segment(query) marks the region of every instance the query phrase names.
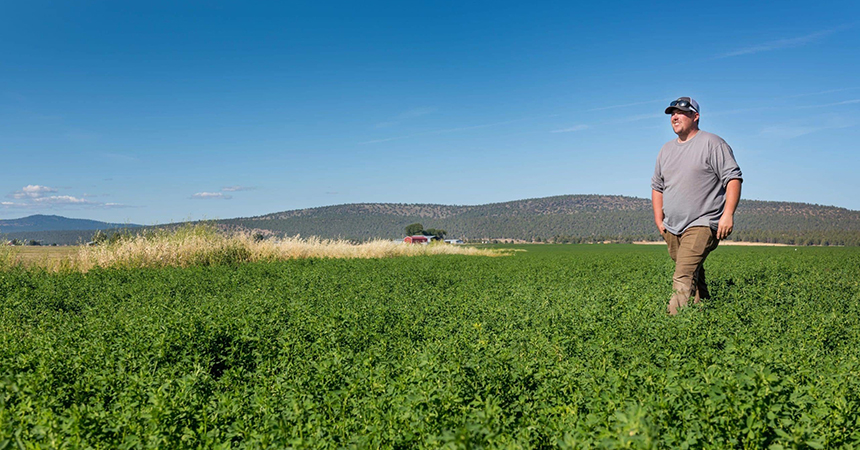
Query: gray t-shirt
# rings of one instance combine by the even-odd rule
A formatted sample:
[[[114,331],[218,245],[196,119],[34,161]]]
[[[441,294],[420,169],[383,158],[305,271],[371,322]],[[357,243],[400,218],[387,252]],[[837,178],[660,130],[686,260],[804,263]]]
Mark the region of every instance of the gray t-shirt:
[[[725,206],[725,187],[732,178],[742,180],[742,173],[728,144],[717,135],[699,130],[696,135],[684,143],[679,143],[676,138],[666,144],[660,149],[651,183],[651,188],[663,194],[664,225],[669,232],[678,235],[691,226],[707,226],[716,229]]]

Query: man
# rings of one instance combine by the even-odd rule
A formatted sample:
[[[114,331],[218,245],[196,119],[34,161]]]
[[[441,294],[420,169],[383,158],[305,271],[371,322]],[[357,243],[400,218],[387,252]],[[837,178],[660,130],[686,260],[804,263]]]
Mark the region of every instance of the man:
[[[671,103],[665,111],[670,117],[671,126],[678,137],[665,144],[660,150],[651,182],[653,211],[656,225],[668,246],[669,254],[676,263],[673,278],[673,293],[668,306],[669,315],[674,315],[689,302],[690,297],[694,295],[694,302],[709,298],[703,263],[710,252],[716,248],[720,240],[726,238],[733,231],[733,216],[740,198],[742,174],[729,145],[718,136],[699,129],[700,109],[698,103],[690,97],[681,97]]]

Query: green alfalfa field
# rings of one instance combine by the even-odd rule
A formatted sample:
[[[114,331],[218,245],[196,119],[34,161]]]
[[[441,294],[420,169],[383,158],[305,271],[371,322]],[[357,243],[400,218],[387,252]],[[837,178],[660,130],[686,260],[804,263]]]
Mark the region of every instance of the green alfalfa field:
[[[671,318],[666,314],[672,265],[664,247],[624,245],[528,245],[501,257],[446,255],[353,259],[311,258],[243,263],[215,260],[185,267],[119,268],[50,271],[17,266],[0,269],[0,448],[746,448],[857,448],[860,439],[860,248],[721,247],[706,263],[713,299]]]

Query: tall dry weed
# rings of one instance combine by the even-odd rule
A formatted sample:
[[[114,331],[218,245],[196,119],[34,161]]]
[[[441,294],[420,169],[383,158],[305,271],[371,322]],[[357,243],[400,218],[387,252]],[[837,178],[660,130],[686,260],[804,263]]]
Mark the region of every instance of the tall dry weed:
[[[15,266],[19,264],[18,258],[16,256],[12,251],[12,247],[4,244],[0,242],[0,269],[7,269]]]
[[[406,256],[452,254],[488,256],[497,256],[505,254],[498,251],[445,244],[412,245],[384,240],[378,240],[357,244],[342,240],[330,240],[313,237],[304,239],[297,236],[280,239],[258,240],[249,233],[234,233],[229,235],[219,232],[214,226],[197,224],[184,226],[169,231],[163,230],[152,233],[126,237],[115,242],[91,247],[82,247],[70,263],[75,270],[86,271],[96,267],[132,268],[231,264],[260,261],[277,261],[301,258],[380,258]]]

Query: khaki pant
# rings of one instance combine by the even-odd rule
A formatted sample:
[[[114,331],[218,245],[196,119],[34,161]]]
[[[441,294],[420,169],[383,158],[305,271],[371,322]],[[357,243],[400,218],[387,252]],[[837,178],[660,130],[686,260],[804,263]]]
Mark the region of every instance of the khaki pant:
[[[716,237],[716,231],[706,226],[689,227],[679,236],[666,231],[662,235],[668,246],[669,254],[676,264],[673,276],[673,295],[670,300],[668,307],[669,314],[674,315],[678,313],[679,309],[687,306],[690,297],[694,295],[694,303],[698,303],[702,300],[710,297],[706,284],[703,264],[708,254],[718,246],[719,241]]]

